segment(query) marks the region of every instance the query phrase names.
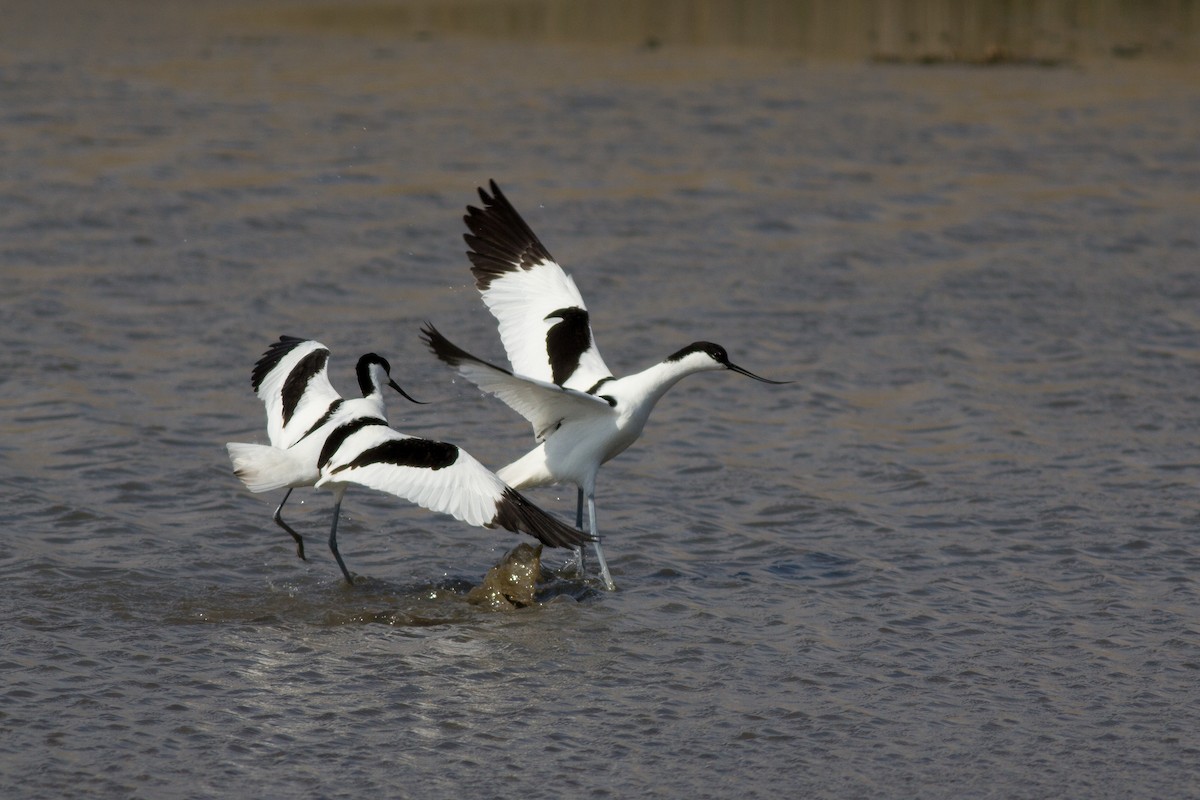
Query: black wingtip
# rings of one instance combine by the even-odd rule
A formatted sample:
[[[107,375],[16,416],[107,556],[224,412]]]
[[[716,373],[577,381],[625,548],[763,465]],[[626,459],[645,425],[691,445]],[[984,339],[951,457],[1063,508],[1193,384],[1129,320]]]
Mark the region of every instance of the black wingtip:
[[[477,187],[477,191],[481,200],[485,206],[490,206],[494,204],[494,199],[498,198],[499,202],[507,205],[507,200],[494,179],[489,178],[488,183],[488,188],[491,192],[491,196],[488,195],[487,190],[483,187]]]
[[[251,383],[253,391],[257,393],[260,386],[263,381],[285,356],[299,345],[308,340],[300,337],[281,335],[278,341],[272,343],[256,363],[251,374]]]
[[[431,351],[438,359],[451,366],[457,366],[469,355],[448,340],[429,322],[425,322],[421,329],[421,337]]]
[[[492,524],[501,526],[509,530],[525,533],[534,537],[548,547],[577,548],[590,541],[594,541],[593,537],[552,517],[511,488],[507,488],[497,508],[497,512]]]
[[[512,375],[511,371],[495,365],[477,357],[469,353],[451,342],[443,335],[429,322],[425,322],[421,329],[422,338],[431,351],[437,358],[450,366],[456,367],[465,362],[473,362],[501,373]]]
[[[472,272],[476,279],[477,288],[482,291],[487,289],[493,281],[508,273],[532,267],[544,261],[554,260],[526,222],[509,202],[494,180],[489,180],[491,195],[482,187],[476,188],[484,208],[468,206],[464,221],[470,232],[463,237],[470,248],[467,254],[472,263]]]

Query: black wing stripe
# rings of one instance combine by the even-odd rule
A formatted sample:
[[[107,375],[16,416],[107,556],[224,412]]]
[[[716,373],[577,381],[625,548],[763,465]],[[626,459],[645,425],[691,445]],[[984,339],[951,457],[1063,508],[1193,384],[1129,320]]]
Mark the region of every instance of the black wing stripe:
[[[552,373],[552,381],[561,387],[578,368],[582,354],[592,346],[588,311],[578,307],[570,307],[557,310],[548,315],[546,319],[560,319],[546,333],[546,349]]]
[[[613,376],[608,376],[597,381],[593,386],[586,390],[586,394],[592,395],[596,395],[600,388],[607,382],[614,380]],[[609,405],[612,405],[611,401]]]
[[[327,349],[319,349],[310,353],[300,360],[287,377],[282,388],[282,417],[284,426],[286,427],[307,389],[310,380],[325,369],[330,354]]]
[[[298,442],[306,438],[327,423],[345,401],[344,398],[338,398],[332,402],[323,415],[300,437],[297,441]]]
[[[256,363],[252,372],[251,380],[253,390],[257,393],[262,383],[286,355],[292,351],[295,347],[307,340],[295,336],[280,336],[279,341],[271,344],[266,352]]]
[[[365,450],[348,463],[337,467],[333,472],[379,464],[437,470],[450,466],[457,461],[460,450],[456,445],[416,438],[390,440]]]
[[[327,436],[318,459],[318,469],[323,469],[349,437],[365,427],[377,425],[387,426],[385,420],[373,417],[360,417],[337,427]]]

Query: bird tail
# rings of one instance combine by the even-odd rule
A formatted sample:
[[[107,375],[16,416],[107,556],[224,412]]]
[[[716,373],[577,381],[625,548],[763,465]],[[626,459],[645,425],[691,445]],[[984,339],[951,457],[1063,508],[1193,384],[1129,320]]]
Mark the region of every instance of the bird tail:
[[[497,507],[497,513],[489,527],[498,525],[509,530],[529,534],[548,546],[576,548],[581,546],[586,542],[593,541],[592,537],[554,518],[511,488],[507,488]]]
[[[251,492],[259,493],[292,486],[302,486],[311,484],[309,472],[292,454],[285,450],[271,446],[245,443],[227,443],[226,447],[234,469],[234,473]]]

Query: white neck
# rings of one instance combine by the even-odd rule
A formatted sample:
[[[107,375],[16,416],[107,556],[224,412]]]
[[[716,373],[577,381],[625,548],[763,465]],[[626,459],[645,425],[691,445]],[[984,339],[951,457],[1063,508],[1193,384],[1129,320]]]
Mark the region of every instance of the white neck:
[[[648,404],[651,409],[664,394],[683,378],[699,372],[718,370],[724,368],[703,353],[693,353],[680,360],[660,362],[640,372],[626,377],[620,380],[618,403],[624,398],[636,399]],[[605,394],[605,387],[602,386],[598,394]]]

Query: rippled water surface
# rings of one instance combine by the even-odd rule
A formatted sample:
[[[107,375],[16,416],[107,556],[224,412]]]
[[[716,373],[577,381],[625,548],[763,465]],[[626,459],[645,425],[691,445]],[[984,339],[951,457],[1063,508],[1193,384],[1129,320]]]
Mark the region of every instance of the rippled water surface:
[[[0,503],[0,795],[7,797],[1179,797],[1200,795],[1200,455],[1200,88],[1193,68],[1133,61],[1036,68],[811,63],[786,52],[521,41],[276,24],[221,8],[23,4],[0,34]],[[495,177],[583,289],[609,366],[637,371],[696,338],[718,341],[747,369],[796,384],[770,387],[728,373],[689,377],[662,400],[642,440],[600,473],[599,516],[619,592],[571,586],[536,607],[503,614],[466,603],[466,592],[519,538],[470,528],[375,492],[351,490],[343,510],[341,550],[361,582],[348,589],[322,543],[330,496],[298,491],[289,519],[310,537],[309,563],[271,522],[272,497],[249,495],[231,474],[222,443],[266,438],[248,370],[279,333],[318,337],[334,350],[334,383],[350,391],[358,353],[385,353],[404,388],[432,405],[391,407],[398,428],[457,442],[497,467],[530,446],[526,423],[434,362],[416,335],[426,319],[481,356],[502,357],[494,325],[469,281],[460,214],[485,180]],[[574,513],[574,489],[536,489],[530,497],[564,518]]]

